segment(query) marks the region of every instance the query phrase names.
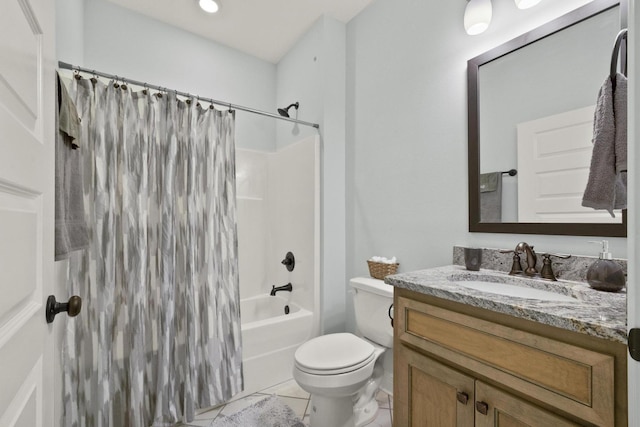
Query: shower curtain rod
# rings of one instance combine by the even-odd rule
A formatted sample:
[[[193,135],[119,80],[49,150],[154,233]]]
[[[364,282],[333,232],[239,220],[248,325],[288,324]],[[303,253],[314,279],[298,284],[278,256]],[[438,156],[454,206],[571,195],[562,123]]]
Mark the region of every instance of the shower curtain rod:
[[[90,69],[74,65],[59,60],[58,64],[59,68],[82,72],[139,86],[144,87],[162,92],[173,92],[177,95],[189,98],[194,97],[199,100],[213,104],[227,107],[230,109],[238,110],[291,122],[319,129],[319,124],[304,121],[281,116],[276,114],[230,103],[209,98],[206,98],[180,91],[167,89],[167,88],[138,81],[127,78]]]

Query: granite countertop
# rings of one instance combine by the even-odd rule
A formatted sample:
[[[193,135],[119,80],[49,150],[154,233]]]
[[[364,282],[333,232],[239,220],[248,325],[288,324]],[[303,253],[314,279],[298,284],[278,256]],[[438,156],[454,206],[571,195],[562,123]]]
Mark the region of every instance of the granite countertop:
[[[611,293],[594,290],[587,283],[563,280],[555,282],[510,275],[503,272],[482,269],[478,272],[470,271],[459,265],[447,266],[387,276],[385,282],[396,287],[509,315],[596,337],[627,344],[626,317],[626,292]],[[473,289],[454,283],[460,281],[479,280],[495,282],[497,286],[508,284],[549,291],[575,297],[575,301],[561,302],[507,296]]]

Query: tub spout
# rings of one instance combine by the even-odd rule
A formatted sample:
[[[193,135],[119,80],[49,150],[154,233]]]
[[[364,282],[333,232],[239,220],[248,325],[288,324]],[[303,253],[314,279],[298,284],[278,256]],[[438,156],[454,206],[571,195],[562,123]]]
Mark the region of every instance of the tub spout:
[[[272,285],[272,289],[270,293],[271,296],[275,296],[278,291],[285,291],[292,292],[292,284],[290,283],[287,284],[282,286],[277,287],[273,286]]]

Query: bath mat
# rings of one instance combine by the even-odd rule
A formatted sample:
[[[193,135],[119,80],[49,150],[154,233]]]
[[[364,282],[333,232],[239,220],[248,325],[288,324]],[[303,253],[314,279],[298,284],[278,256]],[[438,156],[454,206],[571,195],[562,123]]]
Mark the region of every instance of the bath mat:
[[[220,415],[210,424],[210,427],[305,427],[304,423],[296,416],[293,410],[274,395],[272,395],[251,405],[234,414],[228,416]]]

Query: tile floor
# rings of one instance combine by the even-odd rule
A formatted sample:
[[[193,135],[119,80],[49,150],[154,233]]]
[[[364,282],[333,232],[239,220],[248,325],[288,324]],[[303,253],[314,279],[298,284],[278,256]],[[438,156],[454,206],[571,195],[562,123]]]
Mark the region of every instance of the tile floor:
[[[264,398],[268,395],[275,394],[296,413],[298,417],[302,419],[305,425],[309,426],[309,394],[300,388],[294,380],[289,381],[270,387],[259,392],[206,411],[199,414],[194,421],[185,425],[189,427],[207,427],[219,414],[230,415],[241,410],[255,402]],[[367,426],[369,427],[392,427],[392,397],[388,395],[384,392],[380,391],[377,396],[379,407],[378,415],[374,421]]]

